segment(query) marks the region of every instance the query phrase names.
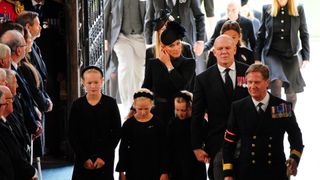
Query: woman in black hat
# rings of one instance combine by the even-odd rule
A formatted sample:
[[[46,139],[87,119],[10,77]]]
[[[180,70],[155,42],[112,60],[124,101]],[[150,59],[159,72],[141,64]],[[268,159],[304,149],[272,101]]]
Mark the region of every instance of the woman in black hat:
[[[147,88],[154,92],[155,98],[155,103],[154,114],[160,117],[166,125],[170,118],[174,116],[174,103],[173,99],[175,94],[181,90],[185,89],[192,90],[192,85],[193,79],[195,75],[195,59],[187,58],[182,55],[182,50],[181,41],[184,36],[185,29],[176,22],[172,21],[167,23],[167,27],[162,33],[160,37],[161,43],[160,47],[159,58],[150,59],[146,65],[145,78],[142,87]]]
[[[170,15],[170,11],[166,9],[161,9],[159,15],[160,13],[159,18],[154,21],[155,41],[155,42],[151,47],[147,48],[146,53],[146,60],[148,60],[152,58],[159,58],[160,50],[160,37],[161,33],[165,30],[166,27],[168,22],[173,21],[174,21],[174,18]],[[182,46],[182,55],[185,57],[194,59],[194,54],[191,45],[188,43],[183,41],[181,42]]]

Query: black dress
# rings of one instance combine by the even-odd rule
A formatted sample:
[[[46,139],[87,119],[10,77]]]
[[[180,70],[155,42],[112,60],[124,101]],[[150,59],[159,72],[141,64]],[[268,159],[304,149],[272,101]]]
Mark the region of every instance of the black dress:
[[[237,46],[237,50],[235,55],[234,56],[235,60],[236,60],[243,63],[250,65],[254,63],[254,59],[253,52],[249,49],[245,47],[243,47]],[[212,52],[210,52],[208,57],[207,64],[207,68],[211,67],[212,65],[216,64],[217,61],[216,58]]]
[[[169,72],[164,64],[158,59],[151,59],[147,64],[145,72],[145,76],[144,81],[142,87],[150,89],[154,93],[155,97],[155,107],[153,113],[159,117],[165,124],[174,116],[174,103],[173,101],[175,94],[182,90],[186,90],[193,91],[193,82],[195,75],[195,60],[186,58],[181,55],[178,59],[172,60],[173,70]]]
[[[169,154],[170,180],[206,180],[206,167],[204,163],[198,161],[195,156],[192,149],[191,142],[191,132],[190,128],[191,122],[191,118],[189,118],[182,120],[176,117],[169,122],[168,127],[168,142],[169,146],[168,147]]]
[[[120,138],[121,121],[119,111],[115,100],[108,96],[102,95],[99,103],[93,106],[89,104],[85,96],[81,97],[73,102],[71,109],[69,121],[69,136],[71,145],[75,153],[75,162],[72,180],[113,180],[114,150],[118,143]],[[99,169],[93,170],[88,170],[83,167],[84,162],[89,159],[90,159],[94,162],[96,158],[102,158],[105,162],[105,166]]]
[[[119,152],[119,161],[117,165],[116,171],[121,172],[126,172],[126,176],[127,180],[159,180],[162,173],[167,173],[167,156],[166,145],[165,130],[162,123],[157,117],[153,116],[149,121],[145,122],[139,122],[133,117],[129,119],[123,124],[122,131],[122,135]]]

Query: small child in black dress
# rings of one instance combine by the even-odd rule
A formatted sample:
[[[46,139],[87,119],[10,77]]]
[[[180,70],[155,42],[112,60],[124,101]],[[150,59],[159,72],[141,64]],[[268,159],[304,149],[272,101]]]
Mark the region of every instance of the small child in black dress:
[[[185,91],[180,91],[176,96],[174,100],[175,108],[175,117],[169,122],[168,127],[169,158],[169,164],[170,180],[206,180],[206,168],[204,163],[197,161],[192,149],[191,145],[190,132],[192,105],[192,93]]]
[[[167,167],[167,149],[165,129],[159,119],[150,112],[153,105],[153,94],[150,90],[142,88],[134,94],[134,102],[133,106],[137,112],[133,116],[123,123],[122,132],[119,154],[119,161],[116,169],[120,174],[120,180],[168,180]]]

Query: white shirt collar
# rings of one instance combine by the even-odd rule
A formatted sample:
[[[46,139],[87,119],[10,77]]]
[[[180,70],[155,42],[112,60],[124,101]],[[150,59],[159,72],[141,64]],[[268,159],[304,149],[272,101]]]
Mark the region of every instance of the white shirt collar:
[[[218,70],[219,68],[220,73],[224,73],[224,72],[226,68],[227,67],[220,66],[222,65],[217,64],[218,66]],[[232,71],[235,71],[235,62],[233,62],[231,66],[228,68]]]
[[[18,68],[17,62],[16,64],[13,60],[12,62],[11,62],[15,69],[17,70]]]
[[[260,102],[264,104],[260,107],[265,111],[269,103],[270,96],[268,92],[265,97],[260,101],[258,101],[253,98],[252,99],[253,102],[257,110],[258,107],[257,107]]]
[[[42,2],[38,3],[34,0],[32,0],[32,5],[35,6],[38,4],[42,5],[40,6],[44,5],[45,0],[44,2],[44,0]]]
[[[3,116],[0,117],[4,123],[5,122],[7,121],[5,117]]]

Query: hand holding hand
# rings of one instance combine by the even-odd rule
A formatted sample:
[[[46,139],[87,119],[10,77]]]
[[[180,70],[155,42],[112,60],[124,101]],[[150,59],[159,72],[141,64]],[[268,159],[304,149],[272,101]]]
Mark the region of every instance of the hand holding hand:
[[[104,160],[100,159],[102,158],[97,158],[93,165],[94,165],[95,169],[98,169],[104,166],[105,164]]]
[[[205,163],[209,163],[210,159],[209,155],[203,150],[201,149],[197,149],[193,150],[196,157],[198,161]]]
[[[83,166],[85,166],[83,167],[89,170],[91,170],[95,169],[95,167],[91,159],[87,159],[89,160],[86,160]]]

